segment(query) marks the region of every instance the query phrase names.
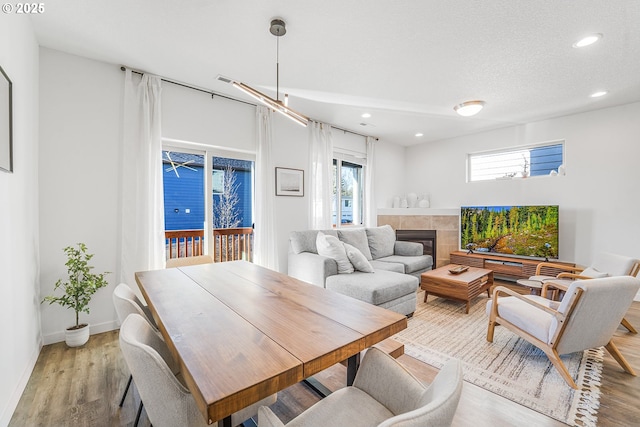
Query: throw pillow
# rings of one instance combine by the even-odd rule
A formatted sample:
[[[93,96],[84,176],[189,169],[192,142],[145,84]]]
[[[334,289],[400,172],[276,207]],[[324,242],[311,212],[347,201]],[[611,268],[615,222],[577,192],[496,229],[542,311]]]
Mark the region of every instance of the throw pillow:
[[[339,241],[337,237],[325,235],[322,231],[317,233],[316,244],[317,250],[319,255],[334,259],[336,261],[339,274],[346,273],[353,273],[354,269],[352,264],[347,256],[343,243]]]
[[[394,231],[390,225],[380,226],[382,227],[368,228],[367,227],[366,232],[372,257],[375,260],[383,257],[392,256],[394,253],[394,248],[396,237]]]
[[[365,256],[362,252],[355,247],[347,243],[344,243],[344,247],[348,258],[356,270],[367,273],[374,273],[374,269]]]
[[[608,276],[608,273],[599,271],[595,268],[591,267],[588,267],[580,273],[578,275],[593,278],[603,278]]]
[[[365,257],[367,260],[371,260],[372,258],[369,246],[367,235],[364,228],[357,228],[353,229],[338,229],[338,237],[342,242],[347,243],[358,249]]]

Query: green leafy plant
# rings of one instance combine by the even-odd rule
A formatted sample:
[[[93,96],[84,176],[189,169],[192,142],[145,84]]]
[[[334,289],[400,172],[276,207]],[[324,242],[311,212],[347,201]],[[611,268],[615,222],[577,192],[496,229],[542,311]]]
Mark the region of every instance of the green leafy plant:
[[[78,243],[77,248],[70,246],[63,249],[68,259],[65,264],[68,271],[69,280],[66,283],[59,279],[54,286],[54,291],[61,287],[65,293],[61,296],[45,296],[42,303],[47,302],[50,304],[56,303],[64,307],[70,308],[75,311],[76,323],[73,329],[80,329],[79,318],[79,312],[90,313],[88,305],[94,293],[99,289],[107,286],[108,284],[104,277],[110,272],[95,274],[91,273],[93,267],[89,265],[89,261],[93,258],[93,254],[87,253],[87,246],[83,243]]]

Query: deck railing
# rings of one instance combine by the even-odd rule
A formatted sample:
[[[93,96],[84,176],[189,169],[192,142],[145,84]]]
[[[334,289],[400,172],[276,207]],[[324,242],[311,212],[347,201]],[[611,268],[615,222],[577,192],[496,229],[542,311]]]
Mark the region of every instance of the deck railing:
[[[253,228],[247,227],[245,228],[213,229],[213,234],[214,252],[213,256],[214,262],[230,261],[235,260],[242,260],[253,261]],[[165,232],[166,258],[178,258],[202,255],[204,252],[204,230],[173,230]]]
[[[213,229],[214,245],[214,262],[218,262],[238,260],[242,260],[253,261],[253,228],[248,227],[244,228]]]

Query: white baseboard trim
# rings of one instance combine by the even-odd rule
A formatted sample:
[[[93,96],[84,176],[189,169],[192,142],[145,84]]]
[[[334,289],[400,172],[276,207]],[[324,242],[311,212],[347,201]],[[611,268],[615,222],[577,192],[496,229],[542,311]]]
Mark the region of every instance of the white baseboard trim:
[[[110,321],[97,324],[90,324],[90,334],[92,335],[109,331],[114,330],[119,328],[119,323],[116,320]],[[65,341],[65,331],[61,331],[57,332],[43,336],[43,341],[44,345],[47,345]]]
[[[29,359],[28,363],[24,370],[18,383],[5,407],[4,407],[0,416],[0,426],[8,426],[16,408],[29,380],[35,366],[41,350],[43,346],[42,340],[40,340],[36,349]]]

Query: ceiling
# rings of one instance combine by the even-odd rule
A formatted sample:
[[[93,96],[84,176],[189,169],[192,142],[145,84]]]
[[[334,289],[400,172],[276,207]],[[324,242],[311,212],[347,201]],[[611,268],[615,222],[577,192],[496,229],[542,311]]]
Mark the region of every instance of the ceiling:
[[[61,0],[47,3],[45,12],[32,18],[39,45],[132,68],[242,99],[249,99],[230,85],[215,80],[219,74],[236,79],[276,97],[276,37],[269,32],[270,20],[281,17],[287,24],[287,34],[279,39],[280,97],[288,92],[290,107],[310,117],[346,129],[406,146],[518,124],[640,101],[640,0],[578,0],[568,1],[520,0],[349,0],[302,1],[298,0]],[[476,117],[458,117],[452,106],[475,98],[486,101],[486,106]],[[572,48],[572,44],[589,33],[603,33],[601,41],[585,48]],[[589,96],[600,89],[609,93],[597,99]],[[365,112],[372,114],[370,118],[360,117]]]

